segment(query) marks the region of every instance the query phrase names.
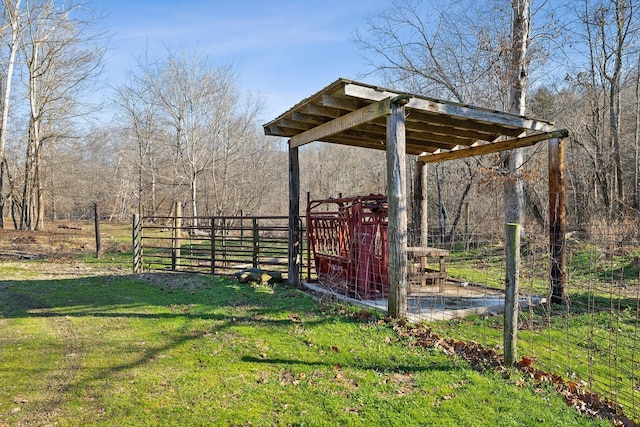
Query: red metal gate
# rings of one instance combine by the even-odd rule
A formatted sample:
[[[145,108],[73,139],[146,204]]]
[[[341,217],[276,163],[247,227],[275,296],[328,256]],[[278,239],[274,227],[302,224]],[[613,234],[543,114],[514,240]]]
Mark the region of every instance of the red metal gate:
[[[388,293],[387,252],[387,202],[383,194],[357,197],[319,200],[309,201],[307,209],[307,231],[308,247],[314,258],[317,276],[321,282],[338,287],[345,291],[348,295],[363,299],[385,298]]]

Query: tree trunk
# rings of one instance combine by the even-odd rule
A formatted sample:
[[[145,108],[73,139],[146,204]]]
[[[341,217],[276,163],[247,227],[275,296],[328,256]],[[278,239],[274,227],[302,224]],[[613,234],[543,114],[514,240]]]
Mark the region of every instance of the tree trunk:
[[[512,0],[512,43],[509,97],[509,113],[525,115],[527,84],[527,50],[529,41],[530,19],[530,0]],[[515,149],[506,154],[506,165],[509,175],[505,181],[504,188],[505,219],[506,223],[522,224],[521,233],[524,227],[524,195],[523,184],[521,180],[521,169],[523,165],[523,149]]]
[[[5,204],[4,195],[4,174],[6,166],[5,152],[6,138],[6,134],[8,126],[8,116],[11,97],[12,78],[13,74],[16,53],[19,47],[17,42],[19,18],[20,0],[16,0],[15,5],[10,5],[8,1],[4,4],[5,11],[8,15],[11,29],[11,41],[9,47],[9,60],[8,60],[2,105],[2,113],[0,125],[0,228],[4,228],[4,208]]]

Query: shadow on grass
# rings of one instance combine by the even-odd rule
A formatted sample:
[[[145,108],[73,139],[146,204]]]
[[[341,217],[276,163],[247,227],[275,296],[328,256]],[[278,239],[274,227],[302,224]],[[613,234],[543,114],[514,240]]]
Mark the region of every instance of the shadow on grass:
[[[360,363],[355,363],[351,365],[341,364],[341,367],[349,367],[364,370],[369,370],[378,372],[393,373],[412,373],[426,371],[450,371],[459,369],[452,364],[447,362],[436,364],[432,364],[428,366],[405,365],[379,364],[372,365]],[[263,364],[270,365],[291,365],[318,366],[332,368],[336,364],[320,361],[307,361],[296,359],[264,358],[258,358],[250,356],[245,356],[241,358],[242,362]]]
[[[97,276],[81,278],[49,280],[18,280],[0,281],[0,319],[40,318],[57,331],[58,341],[62,347],[61,354],[65,355],[55,367],[43,368],[38,374],[48,378],[45,387],[56,392],[46,393],[40,401],[31,400],[30,405],[35,409],[34,415],[23,414],[25,423],[39,424],[41,420],[35,417],[54,412],[72,398],[69,394],[79,387],[91,387],[94,382],[149,364],[171,350],[207,336],[213,337],[237,325],[264,327],[268,329],[286,327],[301,323],[298,313],[311,313],[303,319],[305,328],[331,321],[335,323],[337,319],[321,315],[316,302],[301,292],[283,285],[271,288],[241,284],[225,278],[179,274],[153,274],[121,276]],[[162,345],[149,344],[143,348],[129,352],[128,360],[114,360],[87,375],[82,366],[84,340],[70,319],[83,317],[163,320],[186,319],[185,323],[172,324],[171,330],[162,333]],[[6,378],[33,375],[33,367],[20,364],[20,368],[0,369],[0,374]],[[341,317],[338,322],[355,322],[351,318]]]

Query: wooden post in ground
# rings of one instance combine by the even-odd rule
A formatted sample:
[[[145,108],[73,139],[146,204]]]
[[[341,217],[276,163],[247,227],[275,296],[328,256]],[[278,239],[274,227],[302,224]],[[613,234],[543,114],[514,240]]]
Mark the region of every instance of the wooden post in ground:
[[[298,148],[290,148],[289,149],[289,234],[288,253],[288,284],[299,287],[300,283],[299,277],[300,269],[300,217],[299,213],[300,205],[300,187],[299,164],[299,157]]]
[[[172,236],[172,271],[176,271],[179,269],[181,253],[181,243],[182,213],[182,207],[180,202],[175,202],[174,214]]]
[[[509,367],[513,366],[517,359],[517,347],[518,311],[518,304],[520,257],[520,224],[506,224],[506,231],[505,253],[506,257],[506,282],[504,310],[504,355],[505,365]]]
[[[465,249],[467,252],[470,248],[470,204],[469,202],[465,202],[464,207],[464,235]]]
[[[387,148],[386,152],[387,164],[388,236],[388,277],[389,283],[388,314],[395,318],[406,318],[408,305],[407,298],[407,212],[406,189],[406,161],[405,106],[409,101],[409,96],[398,96],[391,101],[391,113],[387,118]]]
[[[253,228],[252,251],[252,264],[253,268],[258,268],[259,240],[259,226],[257,218],[253,218],[252,224]]]
[[[549,169],[549,234],[551,262],[550,282],[551,294],[551,302],[555,304],[561,304],[565,303],[566,259],[565,245],[566,225],[565,186],[564,155],[564,138],[554,138],[549,141],[548,151]]]
[[[140,217],[138,213],[133,215],[132,226],[132,241],[133,273],[136,274],[140,273],[142,268],[142,254],[141,239],[142,241],[141,228]]]
[[[215,217],[210,217],[210,243],[211,247],[210,249],[211,261],[210,270],[211,276],[215,274],[216,251],[215,227]]]
[[[307,266],[306,264],[307,272],[307,280],[310,281],[311,279],[311,249],[309,239],[309,235],[311,228],[311,221],[309,213],[309,208],[311,199],[310,198],[310,192],[307,192],[306,197],[307,202],[306,219],[306,231],[307,235],[306,238],[307,242],[306,253],[306,258]]]
[[[428,211],[427,172],[427,167],[425,163],[418,158],[416,161],[416,170],[414,190],[414,216],[414,225],[416,236],[413,237],[418,239],[418,244],[415,246],[428,246]]]
[[[100,224],[100,219],[98,205],[97,203],[94,203],[94,227],[95,231],[96,253],[96,258],[100,259],[101,253],[101,247]]]

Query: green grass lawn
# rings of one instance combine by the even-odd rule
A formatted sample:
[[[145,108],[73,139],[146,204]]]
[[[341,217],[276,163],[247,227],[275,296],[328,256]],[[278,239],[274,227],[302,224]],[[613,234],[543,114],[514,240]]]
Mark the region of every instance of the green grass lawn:
[[[370,316],[352,316],[358,310],[347,306],[321,305],[300,291],[281,285],[271,287],[240,284],[228,279],[184,274],[112,275],[35,279],[12,270],[29,270],[29,266],[0,265],[0,378],[0,426],[7,425],[132,425],[377,426],[519,426],[536,425],[563,426],[610,425],[609,421],[587,419],[566,405],[554,389],[538,388],[492,372],[477,372],[465,362],[448,357],[439,350],[423,348],[396,334],[391,325]]]

